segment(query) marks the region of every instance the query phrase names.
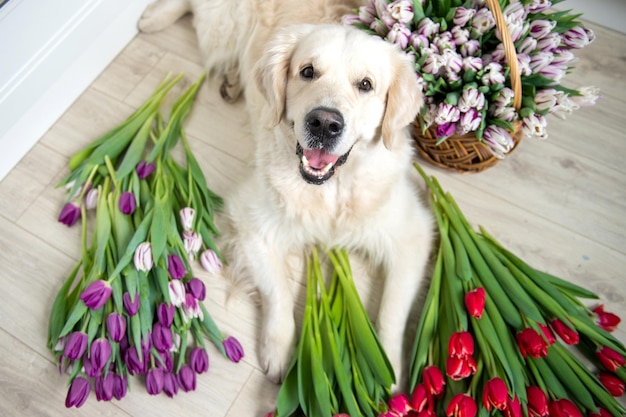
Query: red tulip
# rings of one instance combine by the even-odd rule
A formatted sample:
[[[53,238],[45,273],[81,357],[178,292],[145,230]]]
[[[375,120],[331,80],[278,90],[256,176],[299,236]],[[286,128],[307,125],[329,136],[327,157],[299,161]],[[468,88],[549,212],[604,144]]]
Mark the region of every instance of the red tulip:
[[[598,412],[596,413],[592,413],[588,414],[588,417],[612,417],[611,413],[604,409],[600,407],[598,407]]]
[[[480,319],[482,315],[485,305],[485,291],[483,287],[479,287],[465,294],[465,299],[464,299],[466,307],[470,315],[476,318]]]
[[[583,417],[581,411],[570,401],[566,399],[560,399],[555,401],[554,401],[549,404],[549,413],[550,417]]]
[[[472,335],[466,331],[459,332],[453,333],[449,340],[448,349],[449,356],[460,358],[465,358],[465,357],[473,355],[474,351],[474,341]]]
[[[508,401],[508,389],[506,383],[500,378],[496,377],[487,382],[483,390],[483,403],[487,411],[491,411],[494,407],[501,411],[506,409]]]
[[[433,365],[425,368],[423,372],[423,378],[425,387],[429,394],[438,397],[440,397],[444,390],[445,382],[444,376],[439,368]]]
[[[529,417],[547,417],[549,414],[548,399],[546,394],[543,390],[536,386],[528,386],[526,391],[528,399],[528,413]]]
[[[459,380],[463,379],[472,375],[476,372],[476,363],[473,357],[469,356],[461,358],[461,357],[452,356],[447,359],[446,364],[446,372],[448,376],[454,380]]]
[[[579,336],[577,332],[558,319],[554,319],[551,323],[551,326],[554,330],[565,343],[569,345],[574,345],[579,343]]]
[[[390,399],[388,404],[389,408],[389,412],[396,415],[403,416],[413,409],[413,408],[409,399],[405,394],[396,394]]]
[[[623,395],[625,390],[625,385],[623,381],[614,375],[604,372],[600,372],[599,375],[600,382],[602,383],[609,393],[615,397],[619,397]]]
[[[475,417],[477,410],[477,406],[475,400],[470,396],[466,394],[458,394],[453,397],[448,406],[446,410],[446,415],[449,417]]]
[[[596,351],[596,356],[600,363],[609,371],[614,372],[626,363],[625,359],[616,351],[611,348],[607,346],[603,346],[600,350]]]
[[[507,417],[523,417],[521,403],[516,395],[513,399],[509,398],[507,401],[507,405],[503,413]]]
[[[547,341],[548,346],[549,346],[556,342],[556,338],[552,330],[547,326],[540,323],[537,323],[540,328],[542,331],[546,341]]]
[[[420,412],[426,409],[429,403],[429,394],[425,384],[418,384],[415,388],[411,396],[411,403],[412,407],[415,411]]]
[[[524,358],[528,356],[535,358],[546,357],[548,353],[547,350],[547,343],[538,332],[531,328],[527,328],[517,333],[516,338],[521,352]]]
[[[615,330],[621,321],[620,317],[612,313],[604,311],[604,305],[600,305],[592,310],[596,316],[596,324],[603,329],[609,332],[611,332]]]

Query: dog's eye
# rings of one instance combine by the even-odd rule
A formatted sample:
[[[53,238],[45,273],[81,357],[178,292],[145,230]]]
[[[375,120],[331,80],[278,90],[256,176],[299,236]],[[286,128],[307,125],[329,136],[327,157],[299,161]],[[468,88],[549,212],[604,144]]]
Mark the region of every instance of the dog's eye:
[[[368,92],[372,90],[373,88],[371,80],[367,78],[363,78],[358,84],[358,87],[360,91],[364,92]]]
[[[306,65],[300,72],[300,76],[304,79],[310,80],[314,78],[315,73],[314,69],[312,65]]]

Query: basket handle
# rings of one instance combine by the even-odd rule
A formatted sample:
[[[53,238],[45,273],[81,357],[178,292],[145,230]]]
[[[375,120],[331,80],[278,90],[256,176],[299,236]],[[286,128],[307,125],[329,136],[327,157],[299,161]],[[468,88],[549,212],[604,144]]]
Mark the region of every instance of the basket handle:
[[[521,104],[522,97],[521,90],[522,85],[521,80],[521,76],[518,64],[517,56],[512,38],[498,0],[485,0],[486,5],[494,17],[498,29],[501,35],[502,44],[504,48],[505,56],[510,68],[510,77],[511,87],[514,93],[513,102],[515,109],[519,111]]]

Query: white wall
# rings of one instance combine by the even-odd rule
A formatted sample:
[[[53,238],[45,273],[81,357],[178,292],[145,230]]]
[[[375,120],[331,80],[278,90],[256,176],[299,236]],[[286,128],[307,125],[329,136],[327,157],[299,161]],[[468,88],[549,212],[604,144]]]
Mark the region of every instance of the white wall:
[[[0,105],[0,181],[23,156],[136,34],[136,23],[141,13],[150,0],[11,0],[0,11]]]

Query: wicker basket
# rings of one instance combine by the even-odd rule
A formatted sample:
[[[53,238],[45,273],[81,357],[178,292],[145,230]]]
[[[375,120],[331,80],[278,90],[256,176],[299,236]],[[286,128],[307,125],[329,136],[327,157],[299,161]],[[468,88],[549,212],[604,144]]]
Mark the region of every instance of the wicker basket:
[[[428,162],[440,167],[464,173],[469,172],[479,172],[497,164],[500,160],[492,154],[488,147],[478,139],[474,133],[469,133],[465,135],[453,135],[437,146],[436,125],[431,125],[424,133],[418,118],[412,125],[412,134],[415,141],[418,154]],[[486,5],[491,11],[496,22],[496,26],[500,32],[507,62],[510,68],[510,74],[511,88],[514,93],[514,107],[519,111],[521,104],[521,78],[515,48],[498,0],[486,0]],[[513,149],[515,149],[523,137],[521,130],[521,122],[516,122],[514,131],[510,132],[515,145]]]

